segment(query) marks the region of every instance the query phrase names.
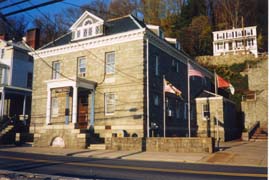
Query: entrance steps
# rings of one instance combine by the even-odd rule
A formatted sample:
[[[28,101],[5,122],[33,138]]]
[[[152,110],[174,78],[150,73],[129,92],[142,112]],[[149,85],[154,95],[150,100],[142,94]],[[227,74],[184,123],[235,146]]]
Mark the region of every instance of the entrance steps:
[[[106,145],[104,144],[92,144],[88,146],[88,149],[93,150],[105,150],[106,149]]]
[[[15,137],[14,125],[7,125],[5,128],[1,129],[0,134],[0,144],[10,144],[14,143]]]
[[[263,128],[257,128],[257,129],[253,135],[250,140],[251,141],[255,142],[256,141],[266,141],[268,140],[268,136],[267,129]]]

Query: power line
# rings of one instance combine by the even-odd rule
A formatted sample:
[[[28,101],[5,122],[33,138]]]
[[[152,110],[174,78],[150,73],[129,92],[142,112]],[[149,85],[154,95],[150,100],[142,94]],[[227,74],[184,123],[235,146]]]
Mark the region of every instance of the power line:
[[[28,7],[15,11],[4,14],[2,15],[6,17],[9,16],[14,15],[19,13],[31,10],[37,8],[45,6],[56,3],[63,1],[64,0],[52,0],[50,1],[36,5],[29,7]]]
[[[9,8],[20,4],[24,3],[28,1],[31,1],[29,0],[21,0],[23,1],[15,2],[15,3],[4,6],[0,7],[0,10]]]

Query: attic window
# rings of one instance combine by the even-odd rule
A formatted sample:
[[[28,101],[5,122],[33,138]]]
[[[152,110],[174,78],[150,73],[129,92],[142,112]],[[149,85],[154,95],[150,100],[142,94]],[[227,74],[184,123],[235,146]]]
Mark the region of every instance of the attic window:
[[[90,18],[88,18],[83,21],[77,27],[72,30],[74,35],[75,34],[77,35],[73,37],[73,40],[78,40],[93,37],[98,36],[103,34],[103,22],[96,21]]]
[[[92,24],[92,21],[88,19],[84,21],[84,26],[87,26]]]

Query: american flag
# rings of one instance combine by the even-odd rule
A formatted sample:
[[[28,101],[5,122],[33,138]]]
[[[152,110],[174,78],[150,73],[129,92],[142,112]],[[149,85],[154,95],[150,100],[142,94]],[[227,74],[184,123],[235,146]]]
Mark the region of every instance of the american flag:
[[[189,78],[191,76],[198,76],[204,78],[205,76],[203,73],[196,69],[189,63],[188,64],[188,74]]]

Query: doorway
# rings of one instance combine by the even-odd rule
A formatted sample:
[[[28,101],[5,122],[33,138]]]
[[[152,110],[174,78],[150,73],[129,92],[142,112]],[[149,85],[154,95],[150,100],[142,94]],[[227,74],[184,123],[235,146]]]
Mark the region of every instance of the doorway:
[[[78,128],[81,129],[86,129],[88,125],[89,120],[88,117],[88,93],[83,93],[79,95],[78,100]]]

